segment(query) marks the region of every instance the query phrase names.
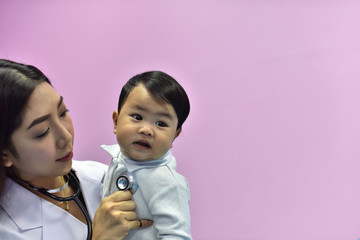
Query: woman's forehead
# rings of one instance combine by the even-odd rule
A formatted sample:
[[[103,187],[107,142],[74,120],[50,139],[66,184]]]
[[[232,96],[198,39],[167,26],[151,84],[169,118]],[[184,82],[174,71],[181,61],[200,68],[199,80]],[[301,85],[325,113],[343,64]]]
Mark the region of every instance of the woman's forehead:
[[[28,122],[33,120],[31,119],[41,116],[45,115],[57,110],[58,105],[61,98],[60,96],[51,85],[45,82],[42,82],[36,87],[30,97],[24,110],[24,115],[23,123]]]

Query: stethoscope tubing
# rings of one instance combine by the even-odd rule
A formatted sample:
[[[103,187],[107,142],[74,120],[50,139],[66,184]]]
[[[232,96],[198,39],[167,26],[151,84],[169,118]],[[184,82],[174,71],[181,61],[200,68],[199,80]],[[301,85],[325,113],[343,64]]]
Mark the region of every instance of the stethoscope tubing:
[[[91,240],[92,234],[92,223],[89,215],[86,209],[78,197],[79,197],[81,191],[80,186],[80,184],[76,176],[70,171],[69,176],[69,181],[73,181],[73,184],[69,184],[75,187],[75,192],[73,195],[66,197],[59,197],[46,191],[46,189],[40,188],[33,188],[42,194],[53,199],[53,200],[61,202],[68,201],[74,201],[80,209],[82,212],[86,220],[87,226],[87,240]]]

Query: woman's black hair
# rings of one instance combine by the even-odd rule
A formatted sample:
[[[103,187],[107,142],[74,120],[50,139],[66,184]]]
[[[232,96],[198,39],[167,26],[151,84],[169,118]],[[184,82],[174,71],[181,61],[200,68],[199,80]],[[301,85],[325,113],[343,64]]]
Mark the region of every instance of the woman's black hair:
[[[118,112],[120,112],[121,108],[124,104],[129,94],[133,89],[136,86],[140,83],[144,85],[148,91],[154,98],[159,100],[164,101],[172,105],[177,115],[178,121],[177,130],[181,129],[184,122],[188,116],[190,111],[190,103],[187,95],[185,91],[181,85],[173,78],[167,74],[163,72],[159,71],[149,71],[137,75],[131,78],[123,87],[119,98],[118,107]]]
[[[21,125],[23,118],[24,110],[31,95],[36,87],[42,82],[46,82],[51,85],[49,80],[40,70],[33,66],[19,63],[4,59],[0,59],[0,155],[0,197],[2,192],[7,169],[3,165],[3,151],[6,149],[11,152],[14,156],[18,156],[10,137],[16,129]]]

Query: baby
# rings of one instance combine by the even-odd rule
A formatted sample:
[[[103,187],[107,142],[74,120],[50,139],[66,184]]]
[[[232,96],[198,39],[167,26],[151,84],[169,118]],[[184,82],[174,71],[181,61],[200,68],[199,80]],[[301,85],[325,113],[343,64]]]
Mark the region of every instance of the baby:
[[[143,240],[158,239],[191,239],[190,226],[190,215],[189,206],[190,194],[187,180],[183,176],[176,172],[176,162],[171,150],[173,142],[179,135],[182,129],[182,125],[188,116],[190,109],[188,96],[180,84],[170,76],[163,72],[157,71],[151,71],[134,76],[123,86],[118,103],[118,110],[113,112],[114,131],[118,144],[109,146],[104,145],[101,147],[113,157],[104,181],[103,198],[119,190],[117,182],[120,176],[125,172],[129,172],[136,181],[138,189],[134,185],[133,192],[133,199],[136,203],[136,211],[138,218],[154,220],[152,227],[139,230],[130,231],[126,238]]]

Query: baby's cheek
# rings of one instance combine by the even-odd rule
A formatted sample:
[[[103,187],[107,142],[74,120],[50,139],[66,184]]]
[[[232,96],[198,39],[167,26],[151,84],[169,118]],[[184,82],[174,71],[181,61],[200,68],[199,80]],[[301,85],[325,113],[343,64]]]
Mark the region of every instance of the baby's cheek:
[[[161,156],[165,154],[171,147],[171,142],[163,142],[165,143],[161,143],[159,146],[159,151]]]

